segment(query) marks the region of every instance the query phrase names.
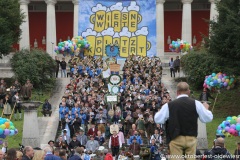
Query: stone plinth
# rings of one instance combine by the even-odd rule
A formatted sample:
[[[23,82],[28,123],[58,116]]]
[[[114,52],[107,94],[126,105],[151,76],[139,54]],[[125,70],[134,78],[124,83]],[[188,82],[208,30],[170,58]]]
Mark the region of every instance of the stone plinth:
[[[42,104],[42,102],[34,101],[30,101],[28,102],[22,102],[20,103],[24,109],[24,118],[23,131],[22,144],[25,146],[32,146],[33,148],[36,147],[40,147],[39,129],[38,123],[37,112],[38,107]]]
[[[198,149],[203,152],[204,151],[208,149],[208,142],[207,137],[206,124],[201,122],[198,118],[198,132],[197,141],[198,139],[197,149]]]

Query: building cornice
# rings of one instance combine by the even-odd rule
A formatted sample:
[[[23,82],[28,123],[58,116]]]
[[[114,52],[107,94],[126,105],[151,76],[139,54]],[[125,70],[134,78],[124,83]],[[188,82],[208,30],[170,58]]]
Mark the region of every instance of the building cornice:
[[[194,1],[192,0],[182,0],[180,1],[184,4],[190,4]]]
[[[57,3],[57,0],[45,0],[46,5],[47,4],[54,5]]]
[[[30,0],[19,0],[19,4],[22,5],[28,5],[30,2]]]

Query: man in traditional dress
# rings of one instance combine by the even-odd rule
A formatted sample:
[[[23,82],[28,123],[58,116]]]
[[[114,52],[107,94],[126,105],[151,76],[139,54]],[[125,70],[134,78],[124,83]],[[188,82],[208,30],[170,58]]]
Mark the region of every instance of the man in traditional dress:
[[[27,81],[23,87],[22,88],[21,93],[22,91],[21,95],[23,96],[24,100],[32,99],[31,98],[31,97],[33,86],[28,78]]]

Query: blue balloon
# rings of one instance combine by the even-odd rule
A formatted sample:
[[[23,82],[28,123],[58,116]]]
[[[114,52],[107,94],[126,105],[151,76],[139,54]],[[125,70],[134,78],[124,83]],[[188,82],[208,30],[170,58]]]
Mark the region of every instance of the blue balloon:
[[[12,136],[16,133],[15,132],[14,130],[10,130],[10,131],[9,135]]]
[[[1,138],[5,139],[6,137],[6,135],[2,134],[1,133],[0,138]]]
[[[217,134],[221,134],[222,132],[222,130],[217,130]]]
[[[215,77],[216,75],[216,73],[212,73],[212,76]]]
[[[230,128],[230,122],[229,121],[225,121],[224,124],[225,126],[229,126]]]
[[[232,120],[232,118],[233,117],[229,116],[225,119],[228,120]]]

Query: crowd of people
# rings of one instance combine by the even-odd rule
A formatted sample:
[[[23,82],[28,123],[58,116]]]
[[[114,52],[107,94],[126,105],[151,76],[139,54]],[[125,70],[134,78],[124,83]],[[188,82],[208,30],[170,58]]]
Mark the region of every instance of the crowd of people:
[[[108,83],[108,78],[103,78],[103,72],[107,71],[107,62],[101,58],[95,59],[91,57],[86,57],[78,62],[69,64],[71,73],[70,83],[66,86],[66,90],[59,106],[59,113],[61,128],[64,132],[57,139],[56,147],[67,149],[70,153],[76,147],[84,147],[88,154],[95,153],[103,145],[112,150],[113,157],[119,155],[119,148],[126,146],[133,155],[139,155],[144,145],[148,147],[154,146],[156,148],[152,152],[156,154],[161,152],[164,147],[164,126],[154,123],[154,114],[159,111],[162,105],[172,100],[168,91],[161,82],[162,72],[161,60],[157,58],[144,58],[133,56],[126,59],[123,68],[122,81],[119,85],[118,102],[113,105],[106,102],[106,95],[110,93]],[[111,126],[115,124],[118,128],[116,132],[111,130]],[[116,135],[119,139],[117,144],[112,144]],[[142,143],[144,139],[148,139],[146,144]],[[136,144],[140,147],[135,147]]]
[[[195,106],[193,100],[186,95],[190,95],[189,87],[187,83],[179,83],[177,87],[177,99],[172,101],[168,90],[161,81],[162,75],[162,68],[160,59],[146,57],[130,56],[125,62],[121,73],[122,81],[119,85],[118,101],[112,105],[106,101],[106,96],[110,94],[109,79],[103,76],[107,72],[110,76],[111,72],[108,67],[109,63],[117,60],[113,59],[108,61],[101,58],[86,57],[79,59],[72,57],[68,63],[70,70],[70,81],[66,88],[59,107],[59,122],[62,133],[58,136],[56,140],[50,140],[44,149],[34,148],[30,146],[23,147],[22,152],[17,151],[14,149],[6,149],[8,144],[4,144],[2,151],[0,151],[0,159],[47,160],[70,160],[111,159],[140,159],[138,158],[155,160],[168,159],[168,155],[178,155],[191,154],[199,156],[185,159],[203,159],[210,160],[221,157],[228,156],[225,160],[232,159],[230,152],[225,148],[225,141],[223,137],[218,137],[214,140],[213,147],[202,155],[196,148],[196,138],[197,134],[196,121],[199,115],[200,120],[204,122],[210,122],[212,118],[212,114],[208,109],[208,105],[195,100]],[[32,86],[29,80],[23,87],[16,80],[7,94],[7,88],[4,80],[1,80],[1,88],[0,92],[2,105],[10,104],[14,104],[21,114],[20,98],[27,99],[31,98],[31,92]],[[52,112],[52,107],[47,99],[43,105],[42,112],[44,116],[51,116]],[[179,58],[169,64],[174,66],[174,73],[177,72],[176,68],[176,64]],[[240,145],[239,143],[234,155],[240,155]],[[202,101],[206,101],[206,93],[204,92],[201,96]],[[56,61],[57,67],[62,64],[56,57]],[[62,72],[64,76],[67,74],[65,65]],[[60,70],[56,70],[56,77],[58,73]],[[174,105],[180,105],[179,109]],[[165,122],[168,118],[167,126]],[[208,93],[208,97],[212,98]],[[4,115],[9,115],[3,112]]]
[[[21,101],[32,99],[31,98],[33,86],[30,80],[28,78],[25,84],[20,84],[17,79],[14,82],[11,86],[7,86],[6,81],[5,83],[4,79],[1,79],[0,84],[0,105],[3,110],[1,116],[1,117],[5,116],[7,118],[11,119],[14,111],[14,120],[21,120],[22,118],[22,108],[20,102]],[[18,112],[18,116],[17,114]]]

